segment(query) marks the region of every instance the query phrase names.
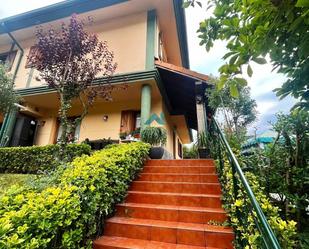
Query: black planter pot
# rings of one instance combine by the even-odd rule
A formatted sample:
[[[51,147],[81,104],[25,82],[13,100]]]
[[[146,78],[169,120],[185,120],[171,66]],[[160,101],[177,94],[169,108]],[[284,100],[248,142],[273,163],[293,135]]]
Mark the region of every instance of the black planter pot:
[[[200,158],[210,158],[210,150],[206,148],[200,148],[198,149],[199,157]]]
[[[150,157],[152,159],[161,159],[163,156],[164,152],[164,148],[160,147],[152,147],[150,150],[149,158]]]

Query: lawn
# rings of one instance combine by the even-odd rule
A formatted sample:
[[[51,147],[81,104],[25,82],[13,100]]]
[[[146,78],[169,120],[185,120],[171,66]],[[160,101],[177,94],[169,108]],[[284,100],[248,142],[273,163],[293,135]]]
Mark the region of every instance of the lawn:
[[[22,185],[29,181],[30,180],[35,178],[36,177],[35,175],[27,174],[0,174],[0,195],[1,195],[6,192],[6,190],[10,188],[13,185]]]

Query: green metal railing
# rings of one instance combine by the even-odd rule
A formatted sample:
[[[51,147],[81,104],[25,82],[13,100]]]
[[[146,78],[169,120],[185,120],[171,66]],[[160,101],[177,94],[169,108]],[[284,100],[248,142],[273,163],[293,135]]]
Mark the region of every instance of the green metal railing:
[[[234,193],[234,198],[237,199],[237,195],[239,191],[244,191],[244,194],[248,197],[250,206],[246,211],[254,214],[255,219],[254,219],[256,226],[260,233],[263,242],[261,243],[264,248],[271,249],[279,249],[281,248],[277,239],[266,218],[243,172],[233,152],[226,139],[217,122],[213,118],[212,122],[212,126],[210,130],[215,139],[218,150],[218,157],[220,164],[221,174],[223,169],[224,163],[224,154],[228,159],[229,163],[232,168],[233,178]],[[247,217],[238,217],[241,222],[244,218],[244,228],[246,224],[245,220]]]

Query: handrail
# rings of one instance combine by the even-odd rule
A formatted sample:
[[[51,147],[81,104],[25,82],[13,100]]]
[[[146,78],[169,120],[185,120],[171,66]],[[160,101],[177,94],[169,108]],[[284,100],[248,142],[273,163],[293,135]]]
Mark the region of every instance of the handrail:
[[[266,218],[253,192],[240,166],[232,150],[227,141],[218,124],[215,119],[211,120],[213,121],[217,130],[219,134],[220,139],[224,146],[232,162],[232,168],[234,165],[234,170],[238,173],[240,180],[245,190],[256,213],[257,217],[260,222],[262,227],[265,231],[265,235],[266,235],[269,243],[268,244],[265,240],[266,238],[263,238],[266,248],[273,249],[281,249],[280,245],[277,239]]]

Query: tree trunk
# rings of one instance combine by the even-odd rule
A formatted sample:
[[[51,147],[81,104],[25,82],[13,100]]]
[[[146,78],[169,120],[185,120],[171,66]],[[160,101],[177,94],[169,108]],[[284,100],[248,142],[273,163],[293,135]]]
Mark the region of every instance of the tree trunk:
[[[70,104],[70,100],[66,98],[62,91],[60,94],[60,104],[59,115],[60,119],[61,133],[59,143],[60,147],[59,156],[60,160],[65,160],[66,156],[66,147],[68,143],[68,136],[69,128],[69,123],[67,115],[67,113],[71,105]]]

